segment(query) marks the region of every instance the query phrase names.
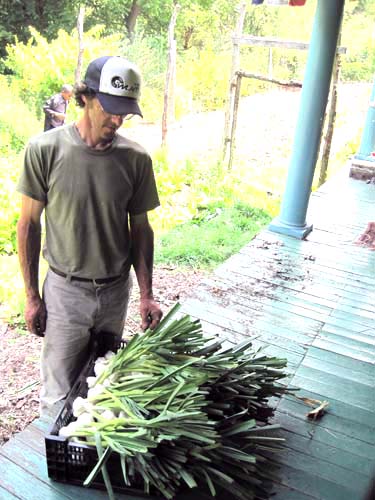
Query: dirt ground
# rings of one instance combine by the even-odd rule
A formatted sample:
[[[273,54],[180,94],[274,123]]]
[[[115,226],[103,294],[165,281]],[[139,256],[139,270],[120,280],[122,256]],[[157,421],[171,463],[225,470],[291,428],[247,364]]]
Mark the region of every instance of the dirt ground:
[[[13,434],[21,430],[38,415],[39,371],[39,356],[41,345],[41,339],[0,323],[0,444],[8,439]],[[249,97],[241,100],[237,129],[236,155],[244,156],[246,160],[263,168],[275,161],[288,161],[289,153],[292,147],[293,135],[299,104],[300,92],[285,92],[275,89],[266,94]],[[175,156],[181,158],[193,152],[204,158],[221,147],[224,112],[215,112],[189,116],[172,126],[169,133],[169,142]],[[346,143],[354,139],[364,126],[371,88],[370,84],[342,85],[339,90],[337,120],[332,146],[332,154],[342,149]],[[154,278],[154,292],[165,313],[174,303],[183,300],[199,282],[204,274],[195,270],[189,270],[162,266],[155,269]],[[158,126],[140,125],[125,131],[127,135],[141,143],[152,153],[160,146],[161,130]],[[126,334],[139,331],[138,299],[135,286],[129,309]]]

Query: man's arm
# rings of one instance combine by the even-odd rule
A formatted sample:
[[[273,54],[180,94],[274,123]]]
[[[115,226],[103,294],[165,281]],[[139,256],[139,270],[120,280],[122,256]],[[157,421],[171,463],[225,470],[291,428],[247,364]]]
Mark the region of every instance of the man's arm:
[[[148,220],[147,213],[134,216],[130,216],[131,249],[132,263],[136,274],[140,292],[140,310],[143,330],[149,328],[154,329],[160,321],[162,314],[160,307],[154,300],[152,286],[153,261],[154,249],[154,238],[153,231]]]
[[[25,312],[25,318],[27,327],[29,331],[37,335],[42,336],[46,326],[46,313],[45,306],[41,298],[39,291],[39,262],[41,243],[41,225],[40,220],[45,204],[22,194],[21,213],[17,226],[17,230],[18,252],[21,270],[24,280],[26,297]]]
[[[66,116],[63,112],[59,112],[57,109],[57,106],[53,97],[52,97],[44,104],[43,109],[44,113],[50,117],[50,118],[54,118],[59,120],[61,121],[65,120]]]

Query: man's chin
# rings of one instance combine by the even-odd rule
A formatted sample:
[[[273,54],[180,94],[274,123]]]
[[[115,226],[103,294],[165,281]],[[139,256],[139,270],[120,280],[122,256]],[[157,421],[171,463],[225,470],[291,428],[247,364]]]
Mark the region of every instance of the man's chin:
[[[109,129],[104,132],[103,137],[104,142],[112,142],[113,138],[114,139],[116,132],[117,131],[113,129]]]

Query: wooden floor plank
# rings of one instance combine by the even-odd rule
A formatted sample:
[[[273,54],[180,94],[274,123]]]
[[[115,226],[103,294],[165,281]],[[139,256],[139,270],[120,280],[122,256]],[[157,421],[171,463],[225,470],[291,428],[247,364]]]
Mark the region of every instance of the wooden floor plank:
[[[354,492],[342,486],[310,473],[307,471],[296,469],[285,463],[280,463],[282,470],[282,475],[279,480],[281,484],[289,488],[293,491],[307,492],[311,496],[316,499],[325,500],[359,500],[358,496],[358,492]]]
[[[347,328],[338,327],[335,325],[325,324],[320,331],[320,333],[336,335],[345,339],[351,339],[366,344],[370,346],[375,346],[375,330],[365,328],[365,329],[359,332],[351,330]],[[340,339],[340,342],[345,341]]]
[[[340,386],[332,386],[322,381],[315,380],[299,374],[298,369],[292,380],[292,384],[297,387],[317,393],[321,395],[321,399],[325,399],[334,398],[343,402],[350,401],[353,405],[373,413],[373,418],[375,418],[374,402],[372,398],[368,397],[363,393],[359,394],[355,394],[348,388]]]
[[[365,424],[359,415],[358,408],[349,404],[341,403],[336,400],[331,399],[327,400],[329,405],[323,418],[318,421],[312,421],[307,418],[307,414],[312,408],[297,397],[300,397],[305,397],[322,401],[321,396],[318,394],[305,391],[295,392],[296,396],[284,397],[277,407],[277,411],[284,412],[291,416],[298,418],[310,428],[323,428],[335,435],[344,435],[362,442],[369,446],[368,451],[374,444],[375,421],[369,417],[369,412],[366,413],[367,419]],[[373,449],[372,456],[375,459],[375,452]],[[335,447],[339,447],[336,443]],[[371,458],[372,455],[366,457]]]
[[[319,338],[334,343],[345,346],[350,349],[367,354],[375,360],[375,343],[374,345],[375,338],[373,339],[369,338],[370,342],[363,341],[366,340],[357,335],[355,339],[355,334],[351,336],[349,335],[336,334],[332,333],[328,331],[323,327],[319,334]]]
[[[287,269],[292,263],[297,264],[303,269],[307,269],[316,274],[320,271],[325,270],[335,276],[345,279],[348,275],[354,278],[363,280],[369,284],[373,284],[374,278],[371,267],[374,263],[375,259],[371,253],[358,259],[352,254],[345,254],[340,251],[340,244],[337,248],[326,246],[318,245],[313,249],[303,241],[302,243],[287,237],[281,237],[280,242],[274,244],[270,247],[256,251],[260,248],[255,245],[245,245],[235,257],[247,256],[251,261],[259,263],[263,262],[269,259],[274,261],[271,270],[278,263],[283,263]],[[262,233],[256,240],[262,241]],[[340,259],[337,258],[338,252],[340,252]]]
[[[34,452],[29,446],[20,440],[14,439],[4,445],[0,450],[0,454],[21,467],[28,473],[36,477],[57,491],[74,500],[78,497],[84,500],[88,500],[92,499],[92,492],[85,488],[78,488],[75,486],[67,484],[63,484],[52,481],[48,478],[47,467],[47,462],[44,450],[43,453]],[[95,498],[100,498],[104,499],[107,498],[107,494],[99,491]],[[42,443],[44,442],[44,438],[39,438]]]
[[[327,362],[321,359],[306,355],[301,363],[301,366],[305,366],[314,369],[321,370],[330,375],[335,375],[341,379],[344,383],[350,384],[354,382],[366,385],[374,390],[375,388],[375,368],[374,366],[373,374],[369,375],[359,371],[355,370],[348,370],[347,367]]]
[[[274,486],[274,490],[269,498],[276,500],[310,500],[315,497],[310,496],[307,492],[298,491],[293,489],[289,487],[286,487],[282,484],[276,482]]]
[[[217,294],[220,292],[222,297],[232,292],[233,300],[253,308],[265,307],[269,304],[279,309],[288,311],[292,308],[306,318],[310,310],[318,313],[310,316],[318,320],[330,322],[333,310],[338,318],[343,317],[349,324],[353,323],[355,328],[360,331],[364,329],[373,327],[375,319],[375,314],[371,305],[367,305],[363,308],[353,306],[345,305],[342,300],[329,300],[320,298],[304,292],[297,295],[287,289],[280,289],[276,291],[256,282],[254,287],[250,287],[248,282],[244,279],[244,285],[228,289],[228,281],[219,283],[220,276],[214,280],[207,280],[196,290],[196,295],[202,297]]]
[[[345,402],[339,401],[333,397],[328,400],[329,406],[326,416],[330,416],[315,424],[324,426],[334,431],[346,434],[355,438],[369,443],[374,445],[375,433],[375,422],[373,418],[373,412],[365,410],[353,405],[350,401]],[[315,392],[305,390],[301,390],[290,395],[285,396],[280,402],[278,407],[289,413],[306,421],[306,413],[310,408],[297,397],[306,397],[312,399],[321,400],[321,395]]]
[[[342,378],[339,373],[334,374],[326,372],[321,365],[319,368],[308,366],[308,364],[302,363],[298,368],[296,372],[296,376],[302,377],[313,380],[323,384],[334,386],[340,395],[343,394],[346,400],[352,402],[355,406],[357,402],[371,401],[373,395],[375,398],[375,393],[373,385],[367,385],[360,382],[351,380],[349,383],[346,378]],[[375,406],[372,406],[372,407],[375,412]]]
[[[364,362],[369,365],[369,371],[371,371],[371,366],[373,366],[374,356],[365,352],[353,349],[349,347],[335,343],[325,339],[318,338],[313,341],[312,347],[315,347],[319,349],[328,351],[345,356],[345,357]]]
[[[65,500],[71,498],[57,489],[46,484],[11,461],[2,455],[0,455],[0,481],[2,488],[3,488],[23,500]]]
[[[298,255],[311,262],[316,262],[317,260],[321,263],[330,264],[334,266],[339,266],[343,263],[349,263],[349,270],[354,270],[358,274],[362,269],[368,276],[369,265],[375,258],[371,252],[364,252],[362,248],[354,245],[350,246],[343,246],[341,242],[327,244],[327,243],[320,241],[320,235],[328,233],[316,230],[304,241],[281,236],[274,238],[274,242],[265,249],[273,251],[279,255],[286,254],[285,257],[293,258]],[[270,237],[270,232],[263,231],[259,237],[257,237],[258,241],[269,241]],[[251,252],[251,245],[248,245],[244,248]],[[340,256],[339,260],[337,259],[338,251]]]
[[[347,283],[334,283],[325,276],[319,280],[310,276],[306,279],[289,279],[285,280],[283,277],[265,276],[259,271],[252,273],[242,271],[227,269],[223,269],[218,273],[203,281],[203,285],[208,281],[208,287],[211,283],[212,294],[218,288],[228,293],[239,294],[250,296],[255,299],[264,297],[271,299],[282,292],[288,296],[297,293],[306,293],[306,299],[313,303],[322,300],[324,304],[332,306],[332,302],[337,306],[337,302],[350,305],[366,311],[372,311],[372,305],[375,298],[375,294],[369,292],[367,287],[359,288]],[[327,304],[328,299],[331,303]]]
[[[282,435],[286,438],[285,446],[306,455],[308,457],[313,457],[320,461],[334,464],[357,474],[364,476],[363,480],[366,482],[373,472],[373,468],[371,463],[367,458],[356,456],[354,461],[353,459],[353,455],[350,451],[337,448],[331,446],[326,443],[322,443],[310,438],[305,437],[292,432],[284,431]]]
[[[21,432],[15,435],[13,438],[14,439],[21,442],[25,445],[33,449],[37,453],[45,454],[45,445],[44,434],[32,424],[30,424]]]
[[[364,491],[368,485],[368,478],[364,475],[349,469],[338,466],[334,463],[325,462],[312,456],[308,456],[304,453],[290,449],[286,449],[281,453],[273,455],[273,459],[276,463],[286,465],[296,470],[316,476],[321,481],[322,479],[330,482],[333,490],[336,484],[339,492],[343,488],[348,492],[352,492],[353,495],[359,491]]]
[[[241,276],[246,279],[269,283],[278,286],[291,286],[301,283],[308,288],[309,284],[319,284],[335,291],[346,288],[350,292],[356,293],[367,296],[369,289],[372,290],[373,282],[369,283],[364,278],[349,275],[344,272],[335,272],[330,268],[319,268],[293,261],[287,262],[280,259],[276,265],[272,259],[268,262],[262,259],[257,263],[246,256],[237,254],[234,258],[230,259],[215,272],[215,276],[227,276],[233,273],[237,274],[238,278]]]
[[[20,500],[20,497],[18,497],[14,495],[8,490],[3,489],[0,485],[0,500]]]
[[[374,365],[367,360],[360,360],[354,357],[347,356],[348,351],[346,350],[342,352],[337,352],[328,349],[329,345],[328,346],[323,344],[322,347],[318,347],[315,342],[310,348],[306,356],[310,356],[316,359],[320,359],[324,362],[329,362],[344,367],[346,366],[348,370],[354,370],[364,374],[368,377],[373,378],[374,374]]]
[[[354,437],[349,436],[350,430],[345,430],[348,434],[342,433],[316,424],[316,422],[311,421],[306,418],[302,419],[295,417],[290,413],[277,410],[275,417],[275,421],[281,424],[282,428],[290,432],[301,435],[308,439],[313,439],[317,441],[345,451],[349,451],[353,456],[353,463],[357,456],[361,457],[369,461],[371,467],[375,470],[375,465],[374,448],[373,444],[369,444]]]

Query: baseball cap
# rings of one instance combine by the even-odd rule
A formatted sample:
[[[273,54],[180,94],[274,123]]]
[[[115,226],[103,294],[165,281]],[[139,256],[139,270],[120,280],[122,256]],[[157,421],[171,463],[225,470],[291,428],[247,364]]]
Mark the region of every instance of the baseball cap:
[[[119,56],[103,56],[92,61],[89,65],[87,69],[84,81],[88,87],[94,90],[99,101],[104,110],[109,113],[118,115],[135,114],[142,116],[142,114],[137,101],[140,95],[141,78],[138,68],[131,62]]]

